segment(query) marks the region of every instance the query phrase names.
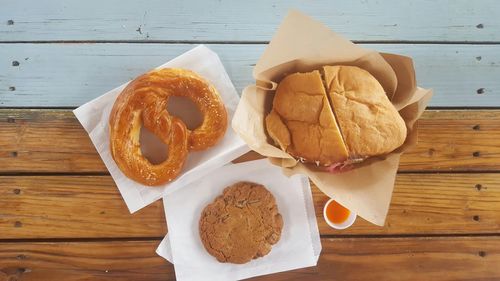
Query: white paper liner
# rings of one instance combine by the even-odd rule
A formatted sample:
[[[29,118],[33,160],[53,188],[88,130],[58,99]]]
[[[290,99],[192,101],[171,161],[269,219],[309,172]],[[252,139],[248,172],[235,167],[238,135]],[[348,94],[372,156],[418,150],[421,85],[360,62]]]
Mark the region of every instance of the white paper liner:
[[[109,130],[108,121],[110,112],[116,98],[128,83],[126,83],[85,104],[74,110],[74,114],[88,133],[99,154],[115,182],[131,214],[166,195],[171,193],[191,182],[204,177],[216,168],[224,165],[235,158],[249,151],[246,145],[229,126],[224,137],[215,147],[199,152],[190,152],[181,175],[170,183],[155,187],[145,186],[126,177],[116,165],[110,153],[109,146]],[[212,83],[219,92],[228,112],[228,122],[232,119],[239,100],[238,95],[222,63],[216,53],[204,46],[200,45],[162,65],[157,68],[182,68],[194,71]],[[151,133],[145,133],[141,140],[142,146],[147,147],[152,156],[155,150],[161,150]]]
[[[156,251],[159,255],[174,263],[175,271],[177,280],[236,280],[316,265],[321,249],[321,243],[313,205],[312,195],[308,179],[302,175],[296,175],[289,178],[283,175],[280,168],[272,164],[266,159],[235,164],[231,164],[220,168],[210,175],[210,180],[204,179],[192,183],[173,194],[163,197],[169,232]],[[227,263],[220,263],[213,257],[207,253],[199,237],[198,223],[203,208],[221,194],[224,188],[239,181],[250,181],[262,184],[275,196],[279,211],[283,217],[284,223],[281,239],[267,256],[256,259],[246,264],[238,265]]]

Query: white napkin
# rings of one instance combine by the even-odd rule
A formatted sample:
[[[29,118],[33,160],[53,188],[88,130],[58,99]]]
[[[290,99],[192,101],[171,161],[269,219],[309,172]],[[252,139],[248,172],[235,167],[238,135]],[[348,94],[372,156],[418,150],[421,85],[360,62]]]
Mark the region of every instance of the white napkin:
[[[259,160],[224,166],[211,173],[210,180],[203,179],[192,183],[180,190],[163,198],[169,233],[161,243],[157,250],[159,255],[174,263],[176,277],[178,281],[193,280],[234,280],[241,279],[316,265],[321,251],[321,246],[319,233],[314,210],[312,196],[308,178],[302,175],[296,175],[289,178],[283,175],[280,168],[270,164],[267,159]],[[264,257],[253,260],[247,264],[239,265],[227,263],[220,263],[213,257],[207,253],[199,237],[198,226],[199,219],[203,208],[221,194],[224,188],[238,181],[250,181],[262,184],[275,196],[279,211],[283,217],[284,223],[281,239],[273,247],[270,253]]]
[[[153,188],[145,186],[126,177],[119,169],[112,158],[109,148],[109,132],[108,123],[109,115],[115,100],[119,94],[128,83],[126,83],[83,105],[73,111],[75,115],[87,132],[120,191],[129,209],[132,213],[150,204],[163,196],[171,193],[191,182],[204,177],[213,170],[227,163],[250,150],[229,125],[224,137],[215,147],[199,152],[190,152],[181,175],[175,180],[168,184]],[[211,82],[219,92],[228,112],[228,123],[232,120],[239,98],[237,93],[222,63],[216,53],[201,45],[158,67],[163,68],[169,67],[189,69],[196,72]],[[141,137],[142,147],[147,147],[147,156],[153,156],[163,149],[152,134],[145,132]],[[178,100],[172,107],[181,107],[186,103]]]

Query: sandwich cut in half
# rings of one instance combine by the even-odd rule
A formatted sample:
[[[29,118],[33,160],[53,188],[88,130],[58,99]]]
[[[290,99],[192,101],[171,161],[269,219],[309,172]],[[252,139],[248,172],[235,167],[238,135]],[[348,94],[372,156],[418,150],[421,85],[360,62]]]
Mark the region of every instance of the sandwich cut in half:
[[[319,166],[334,166],[361,161],[372,156],[387,154],[403,144],[406,137],[407,129],[404,121],[389,99],[380,83],[367,71],[355,66],[325,66],[318,70],[306,73],[296,73],[286,76],[279,84],[276,91],[271,112],[267,115],[265,121],[268,134],[279,147],[303,163],[314,163]]]

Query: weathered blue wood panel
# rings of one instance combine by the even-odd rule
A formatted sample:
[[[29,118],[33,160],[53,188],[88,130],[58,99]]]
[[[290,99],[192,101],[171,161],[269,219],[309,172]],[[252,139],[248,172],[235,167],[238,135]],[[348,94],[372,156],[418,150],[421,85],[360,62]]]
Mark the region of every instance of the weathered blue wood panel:
[[[175,1],[155,0],[148,1],[98,0],[75,1],[52,0],[42,1],[15,0],[1,1],[0,12],[0,41],[71,40],[150,40],[239,41],[268,41],[286,13],[291,8],[296,8],[320,20],[336,31],[345,35],[352,40],[400,40],[439,41],[500,41],[500,2],[496,0],[410,0],[406,1],[394,0],[381,1],[377,0],[318,0],[314,1],[294,0],[290,1],[280,0],[237,1],[229,0],[208,1],[198,0]]]
[[[139,74],[164,62],[195,46],[188,44],[125,44],[0,44],[0,107],[31,107],[42,106],[46,107],[77,106],[125,82]],[[381,44],[369,44],[364,46],[369,48],[412,56],[416,66],[419,85],[435,89],[435,95],[430,105],[443,107],[500,106],[500,45]],[[254,81],[250,71],[266,45],[256,44],[216,44],[208,46],[218,52],[226,67],[238,91]]]

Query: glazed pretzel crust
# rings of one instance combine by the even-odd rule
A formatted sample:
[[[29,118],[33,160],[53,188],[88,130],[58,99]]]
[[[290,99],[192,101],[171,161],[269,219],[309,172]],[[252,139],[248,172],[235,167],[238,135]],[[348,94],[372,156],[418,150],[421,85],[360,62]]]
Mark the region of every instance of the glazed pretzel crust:
[[[218,92],[211,84],[194,72],[182,69],[167,68],[148,72],[131,81],[118,97],[115,102],[109,118],[111,154],[121,171],[130,178],[136,181],[149,186],[159,185],[171,181],[177,177],[180,173],[190,150],[203,150],[213,146],[224,136],[227,126],[227,113]],[[177,96],[189,98],[196,106],[203,116],[203,123],[191,132],[179,118],[170,115],[166,108],[170,96]],[[166,161],[156,165],[149,162],[142,154],[139,140],[141,125],[151,131],[163,142],[168,145],[169,152]]]

